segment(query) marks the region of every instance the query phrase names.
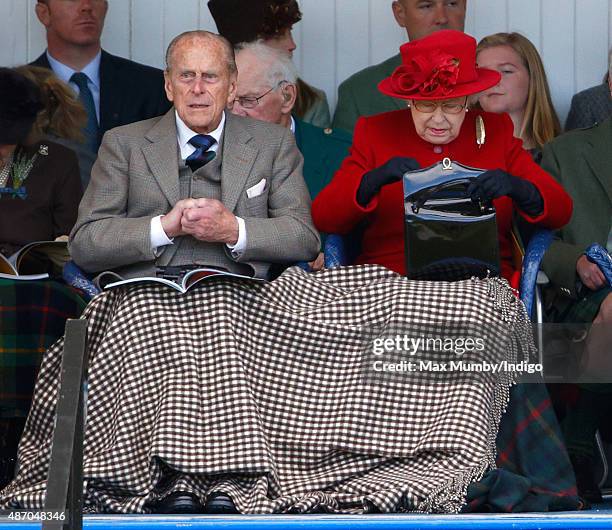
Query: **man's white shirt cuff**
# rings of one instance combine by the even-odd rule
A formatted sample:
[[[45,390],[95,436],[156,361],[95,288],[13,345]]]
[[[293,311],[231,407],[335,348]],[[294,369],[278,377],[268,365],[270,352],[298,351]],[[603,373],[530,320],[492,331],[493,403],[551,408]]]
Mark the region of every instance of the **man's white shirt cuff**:
[[[246,232],[246,228],[244,220],[240,217],[236,217],[238,224],[238,229],[239,233],[237,242],[234,245],[226,244],[233,258],[236,259],[240,257],[246,248],[247,239]]]
[[[162,252],[159,248],[173,243],[173,239],[168,238],[165,232],[161,223],[162,214],[151,219],[150,231],[150,235],[151,247],[155,255],[157,256]]]

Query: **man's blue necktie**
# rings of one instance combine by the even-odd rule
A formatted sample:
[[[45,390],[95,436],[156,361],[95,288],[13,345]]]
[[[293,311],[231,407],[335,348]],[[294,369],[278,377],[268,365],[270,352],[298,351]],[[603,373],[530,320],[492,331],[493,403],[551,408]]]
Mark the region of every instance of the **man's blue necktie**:
[[[193,172],[214,159],[216,152],[208,150],[214,145],[216,141],[211,135],[201,135],[199,134],[192,137],[188,142],[197,149],[186,159],[186,165],[190,167]]]
[[[71,76],[70,81],[76,84],[79,89],[79,99],[83,105],[87,113],[87,123],[83,130],[86,145],[90,148],[93,153],[97,153],[99,146],[99,130],[94,99],[91,91],[88,86],[88,79],[87,75],[81,72],[77,72]]]

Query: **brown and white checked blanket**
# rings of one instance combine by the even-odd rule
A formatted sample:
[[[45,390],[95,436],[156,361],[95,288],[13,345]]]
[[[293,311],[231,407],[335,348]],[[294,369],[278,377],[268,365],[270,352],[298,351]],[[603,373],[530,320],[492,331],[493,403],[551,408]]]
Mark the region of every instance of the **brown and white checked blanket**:
[[[307,273],[293,267],[269,284],[220,278],[207,280],[184,295],[158,285],[122,288],[100,294],[86,308],[90,362],[84,473],[87,511],[145,513],[153,503],[174,491],[193,491],[203,502],[212,491],[228,492],[242,513],[308,512],[318,508],[335,513],[361,513],[371,511],[457,512],[465,503],[467,486],[494,465],[496,432],[513,378],[505,373],[478,379],[459,371],[440,375],[440,381],[410,377],[370,377],[372,328],[378,333],[412,322],[427,324],[453,321],[482,327],[484,322],[503,323],[510,332],[487,343],[487,355],[515,362],[522,348],[515,329],[525,329],[528,321],[522,305],[502,279],[473,280],[451,283],[410,281],[382,267],[367,265]],[[0,495],[1,507],[41,508],[43,503],[63,341],[59,341],[46,353],[36,389],[34,402],[20,447],[19,475]]]

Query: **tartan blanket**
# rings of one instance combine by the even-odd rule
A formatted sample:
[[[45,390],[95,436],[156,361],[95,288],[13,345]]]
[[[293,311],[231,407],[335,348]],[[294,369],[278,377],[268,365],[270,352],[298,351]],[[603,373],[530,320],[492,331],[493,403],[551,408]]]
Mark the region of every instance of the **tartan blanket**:
[[[85,306],[85,302],[74,290],[58,282],[49,280],[39,281],[19,281],[0,279],[0,418],[26,417],[31,403],[35,380],[43,353],[64,334],[65,322],[67,318],[79,318]]]
[[[85,507],[92,512],[146,513],[155,502],[174,491],[192,491],[203,501],[214,490],[228,493],[242,513],[308,512],[319,509],[335,513],[407,511],[456,513],[465,505],[468,486],[495,466],[495,437],[514,377],[508,372],[479,375],[458,371],[418,377],[372,377],[372,337],[416,322],[425,326],[452,321],[478,329],[486,322],[500,324],[507,333],[488,336],[486,358],[516,362],[533,350],[525,311],[503,279],[475,279],[452,283],[410,281],[382,267],[370,265],[335,269],[308,274],[294,267],[269,284],[214,278],[181,295],[161,286],[129,287],[101,293],[87,307],[90,366],[84,472]],[[46,353],[19,452],[20,469],[17,478],[0,493],[0,507],[39,508],[43,506],[63,341],[59,341]],[[447,359],[449,353],[431,352],[433,361]]]
[[[498,468],[490,471],[479,481],[471,484],[468,491],[468,502],[463,511],[472,512],[524,512],[569,511],[583,508],[584,504],[577,494],[574,474],[550,397],[544,383],[522,383],[512,387],[508,407],[502,417],[496,441],[497,451],[496,463]]]

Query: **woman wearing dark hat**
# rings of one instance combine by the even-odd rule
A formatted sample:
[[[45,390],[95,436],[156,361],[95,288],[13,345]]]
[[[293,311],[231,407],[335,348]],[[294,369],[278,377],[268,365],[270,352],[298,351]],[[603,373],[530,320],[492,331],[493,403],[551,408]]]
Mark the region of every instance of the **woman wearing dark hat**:
[[[68,234],[76,220],[78,206],[82,193],[77,160],[73,151],[55,143],[31,138],[31,130],[43,106],[40,91],[34,83],[15,71],[7,68],[0,68],[0,252],[8,257],[21,247],[31,242],[52,240]],[[0,278],[0,352],[0,474],[0,488],[12,479],[17,443],[29,408],[35,378],[42,352],[62,335],[66,318],[78,318],[85,304],[78,294],[59,282],[51,281],[15,281]]]
[[[0,252],[8,257],[25,244],[35,241],[49,241],[68,234],[76,220],[78,207],[82,194],[78,162],[73,151],[53,142],[31,137],[31,132],[38,115],[43,108],[40,90],[34,83],[15,71],[7,68],[0,68]]]
[[[209,0],[208,7],[215,21],[219,33],[230,41],[233,46],[244,42],[249,43],[261,38],[266,45],[288,52],[291,56],[296,47],[291,31],[293,25],[301,20],[302,15],[296,0]],[[306,83],[301,78],[297,82],[298,90],[297,99],[293,111],[297,117],[304,121],[323,128],[328,127],[331,121],[328,103],[324,92]]]
[[[468,166],[487,169],[468,190],[473,198],[493,202],[496,208],[503,276],[517,287],[519,272],[512,263],[511,224],[514,209],[529,223],[555,229],[567,224],[572,212],[572,200],[558,183],[537,165],[523,148],[521,141],[513,137],[513,123],[506,114],[494,114],[468,109],[469,97],[497,84],[500,78],[499,72],[475,67],[476,40],[456,30],[442,30],[424,38],[401,45],[402,65],[379,84],[379,91],[407,101],[409,108],[359,119],[356,126],[351,154],[344,162],[329,185],[320,192],[312,205],[312,217],[321,232],[346,234],[365,221],[361,250],[356,264],[375,263],[405,274],[403,198],[401,178],[406,171],[427,167],[448,158]]]

